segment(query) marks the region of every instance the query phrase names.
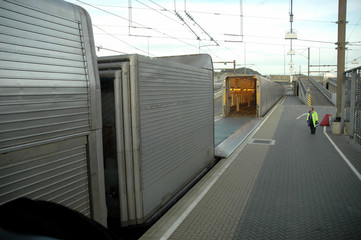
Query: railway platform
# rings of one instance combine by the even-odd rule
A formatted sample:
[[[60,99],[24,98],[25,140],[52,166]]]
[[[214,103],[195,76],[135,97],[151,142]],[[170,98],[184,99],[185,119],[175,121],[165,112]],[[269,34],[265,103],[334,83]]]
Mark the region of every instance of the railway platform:
[[[318,127],[315,135],[311,134],[306,122],[306,114],[309,108],[301,103],[297,97],[287,97],[270,111],[234,152],[229,157],[224,158],[140,238],[144,240],[157,239],[345,239],[361,239],[361,147],[344,135],[331,135],[329,127]],[[336,109],[332,106],[314,106],[320,121],[327,114],[335,115]]]

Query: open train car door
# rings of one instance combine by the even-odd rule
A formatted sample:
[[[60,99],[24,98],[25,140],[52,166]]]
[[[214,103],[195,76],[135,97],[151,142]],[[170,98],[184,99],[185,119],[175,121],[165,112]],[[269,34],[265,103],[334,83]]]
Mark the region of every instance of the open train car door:
[[[257,78],[252,75],[238,75],[236,76],[227,76],[225,79],[224,99],[223,100],[223,114],[225,117],[230,116],[257,116],[257,111],[259,103],[259,100],[257,88]]]

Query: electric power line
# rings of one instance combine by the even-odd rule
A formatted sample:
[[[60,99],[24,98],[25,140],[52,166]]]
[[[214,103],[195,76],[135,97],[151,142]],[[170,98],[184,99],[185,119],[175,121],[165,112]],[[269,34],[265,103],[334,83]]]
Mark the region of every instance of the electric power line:
[[[151,27],[151,28],[139,23],[134,22],[137,26],[146,28],[155,32],[159,34],[159,36],[147,36],[154,38],[168,38],[176,40],[197,49],[204,48],[213,55],[217,58],[220,58],[206,45],[201,45],[201,41],[208,41],[205,39],[198,39],[199,47],[184,41],[188,40],[195,41],[195,39],[193,39],[182,37],[175,37],[161,31],[155,28]],[[151,0],[148,0],[162,9],[157,9],[147,5],[137,0],[138,3],[142,4],[148,8],[133,8],[136,9],[145,9],[155,11],[163,16],[171,20],[180,24],[177,20],[161,12],[169,12],[174,16],[173,12],[163,7]],[[98,25],[93,25],[97,28],[105,34],[106,34],[141,52],[148,54],[147,52],[140,49],[127,43],[116,36],[118,34],[112,34],[107,32]],[[126,21],[129,21],[129,19],[121,16],[110,11],[97,7],[101,5],[96,5],[88,4],[80,0],[75,0],[81,3],[89,6],[117,17]],[[275,45],[280,46],[284,46],[284,44],[273,43],[267,42],[260,42],[248,41],[247,44]],[[307,42],[315,42],[327,44],[334,44],[334,42],[319,41],[315,40],[298,39],[296,40]],[[284,20],[287,18],[280,18],[252,16],[244,16],[242,17],[259,18],[280,20]],[[240,16],[235,14],[213,13],[221,16],[235,16],[239,17]],[[230,49],[225,45],[223,43],[221,47],[226,49],[234,54],[239,55],[233,50]],[[280,38],[278,37],[251,36],[244,36],[247,37],[251,37],[272,38]],[[193,13],[214,14],[208,12],[204,12],[188,11]],[[329,21],[312,21],[315,22],[325,22],[329,23]],[[353,46],[360,46],[357,44],[353,44]],[[359,24],[360,20],[359,20],[356,26]],[[214,33],[210,33],[211,35],[216,34]],[[113,7],[119,7],[118,5]],[[225,39],[224,42],[228,42]]]
[[[331,44],[335,44],[335,42],[329,42],[325,41],[313,40],[299,39],[295,39],[298,41],[314,42],[320,43]]]
[[[148,8],[158,13],[171,20],[177,23],[178,24],[180,24],[179,21],[170,17],[165,14],[161,13],[161,11],[163,11],[170,12],[172,16],[173,15],[174,15],[173,13],[169,11],[165,8],[161,9],[163,10],[158,10],[149,6],[144,3],[143,3],[138,0],[135,0],[139,3],[147,7],[147,8],[142,9],[144,10],[148,10]],[[159,6],[161,5],[154,3],[153,1],[149,1],[151,2]]]
[[[136,47],[118,38],[112,34],[107,32],[101,28],[93,24],[93,26],[97,28],[102,31],[108,35],[121,42],[133,48],[146,54],[149,54],[143,50]],[[156,57],[153,55],[152,55],[152,56]],[[114,49],[113,51],[115,51]]]
[[[346,41],[348,41],[353,33],[355,29],[359,24],[361,19],[361,16],[357,23],[354,27],[350,34],[349,35]]]
[[[227,13],[215,12],[195,11],[188,11],[189,13],[202,14],[214,15],[218,16],[222,16],[239,17],[239,14]],[[290,19],[287,17],[281,17],[261,16],[247,15],[243,15],[244,18],[257,18],[261,19],[278,20],[284,21]],[[301,17],[299,20],[297,17],[293,19],[295,20],[294,21],[300,22],[304,22],[325,23],[332,23],[333,25],[337,21],[327,20],[303,19]],[[128,7],[126,6],[115,5],[103,4],[92,4],[95,6],[105,7],[114,8],[119,8],[128,9]],[[162,11],[168,11],[160,5],[153,1],[149,0],[151,2],[159,6],[161,8],[159,9],[155,9],[153,10]],[[142,10],[147,10],[147,8],[136,7],[132,7],[135,9]],[[348,25],[358,25],[358,23],[350,23],[349,21]]]
[[[176,37],[171,36],[165,33],[159,31],[153,28],[148,27],[142,24],[134,22],[136,24],[142,27],[146,28],[150,30],[152,30],[162,35],[168,36],[170,38],[181,42],[192,47],[197,48],[197,46],[195,46],[184,41]],[[114,13],[108,11],[101,8],[95,6],[91,4],[86,3],[80,0],[75,0],[85,5],[92,7],[96,9],[104,12],[109,14],[127,21],[129,21],[130,20],[126,18]],[[151,37],[153,36],[149,36],[147,37]]]

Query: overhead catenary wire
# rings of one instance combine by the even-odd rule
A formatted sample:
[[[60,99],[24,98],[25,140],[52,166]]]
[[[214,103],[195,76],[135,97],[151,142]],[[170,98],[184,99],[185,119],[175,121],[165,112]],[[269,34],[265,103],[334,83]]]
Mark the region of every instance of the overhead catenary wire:
[[[178,20],[171,17],[167,15],[162,13],[161,11],[169,12],[166,8],[160,9],[161,10],[157,9],[156,9],[138,0],[136,0],[138,3],[144,5],[142,6],[146,6],[147,7],[143,10],[150,9],[160,14],[176,23],[180,24]],[[158,4],[153,2],[153,1],[149,1],[157,5],[157,6],[161,6]],[[173,15],[173,13],[170,14]]]
[[[203,29],[195,20],[186,10],[185,12],[186,16],[196,25],[210,38],[210,41],[212,41],[218,46],[219,46],[218,42]]]
[[[193,47],[198,48],[198,47],[193,45],[189,43],[179,39],[179,38],[171,36],[170,35],[163,32],[161,32],[153,28],[150,28],[142,24],[138,23],[137,23],[133,21],[133,23],[134,23],[142,27],[147,28],[150,30],[157,32],[159,34],[166,36],[170,38],[181,42],[185,44]],[[114,16],[127,21],[130,20],[126,18],[119,15],[106,10],[95,6],[91,4],[86,3],[80,0],[75,0],[83,4],[94,8],[98,10],[102,11],[106,13]]]
[[[262,35],[264,36],[256,35],[242,35],[247,39],[257,38],[264,39],[273,39],[284,40],[284,37],[276,36],[270,36]],[[295,39],[295,41],[306,42],[313,42],[317,43],[334,45],[335,42],[326,41],[322,41],[309,39]],[[275,45],[283,46],[285,44],[283,43],[272,43],[268,41],[260,42],[247,40],[247,43],[254,44]],[[101,24],[97,24],[98,27],[106,27],[123,28],[127,28],[128,26],[123,25]],[[231,36],[231,34],[224,33],[218,32],[219,33],[214,32],[210,32],[210,34],[215,35],[220,35]],[[356,41],[358,42],[349,42],[349,45],[357,46],[361,46],[361,45],[358,44],[361,43],[361,41]],[[232,41],[230,41],[226,38],[221,39],[219,37],[217,41],[222,42],[226,42],[231,43]],[[162,36],[152,36],[152,38],[158,38],[160,39],[165,38],[169,38],[170,37],[164,35]],[[194,40],[194,38],[186,37],[178,37],[178,39],[187,40]],[[317,46],[314,48],[323,48],[334,49],[334,47],[325,47]],[[119,36],[128,36],[128,34],[114,34],[112,35]],[[203,38],[199,39],[203,41],[207,41],[210,39]],[[175,29],[173,29],[169,29],[166,31],[171,31]],[[236,33],[235,37],[240,37]],[[234,41],[236,43],[242,42],[240,41]]]
[[[146,54],[147,54],[149,53],[145,51],[134,46],[130,44],[125,41],[124,41],[117,37],[112,34],[109,33],[104,30],[96,25],[93,24],[93,26],[100,30],[106,34],[125,44],[126,45],[131,47],[137,50]],[[153,55],[152,55],[152,56],[156,57]],[[114,49],[113,51],[115,51]]]
[[[128,54],[117,50],[106,48],[101,45],[99,46],[95,46],[98,51],[100,51],[100,49],[109,51],[114,52],[121,54]]]
[[[357,23],[354,27],[353,29],[349,35],[346,41],[348,41],[356,28],[359,24],[361,20],[361,17],[360,17]]]
[[[192,29],[184,19],[176,10],[176,8],[174,11],[176,15],[188,28],[197,38],[197,40],[200,40],[200,38],[196,32]]]
[[[87,5],[115,16],[127,21],[131,20],[124,17],[123,17],[101,8],[97,7],[98,5],[89,4],[84,2],[80,0],[75,0],[83,4]],[[159,30],[145,26],[139,23],[134,23],[141,27],[149,29],[162,34],[167,37],[179,40],[182,38],[176,37],[170,36],[170,35],[159,31]],[[177,11],[175,15],[181,19],[188,27],[189,30],[193,32],[193,33],[196,37],[197,40],[205,41],[207,40],[202,38],[197,34],[196,34],[190,26],[185,22],[184,17],[183,19]],[[219,46],[218,42],[212,37],[207,33],[205,31],[199,24],[194,21],[194,23],[198,26],[210,37],[209,41],[213,41],[217,44],[213,46]],[[156,11],[164,16],[169,17],[161,13],[155,9],[137,0],[137,2],[147,7],[148,8]],[[148,0],[151,2],[155,4],[159,7],[161,7],[161,11],[165,11],[169,12],[171,11],[167,9],[158,4],[151,0]],[[151,36],[133,35],[134,37],[154,37],[156,36]],[[104,6],[112,6],[110,5],[101,5]],[[132,25],[132,27],[136,28],[136,26]],[[189,45],[191,45],[189,43],[183,42]],[[192,47],[197,47],[193,45],[192,45]],[[171,19],[174,21],[174,19],[170,18]],[[128,35],[132,35],[133,34],[130,34]],[[117,7],[115,6],[114,6],[112,7]],[[131,16],[128,17],[131,18]]]
[[[220,16],[224,16],[239,17],[239,14],[232,13],[212,12],[201,11],[187,10],[189,13],[198,14],[215,15]],[[259,16],[243,14],[244,19],[245,18],[256,18],[260,19],[277,20],[282,21],[287,20],[290,18],[284,17],[279,17],[263,16]],[[329,20],[306,19],[294,17],[294,20],[298,22],[304,22],[323,23],[335,23],[335,21]],[[101,4],[94,4],[92,5],[101,7],[118,8],[127,8],[129,7],[117,5]],[[168,11],[160,6],[160,5],[153,1],[149,0],[151,2],[159,6],[160,8],[155,10],[162,11]],[[148,8],[134,7],[133,6],[134,9],[145,10]],[[348,23],[348,25],[358,25],[355,23]]]
[[[252,41],[247,40],[246,43],[249,44],[265,45],[274,46],[284,46],[284,43],[274,43],[266,41],[262,42]],[[102,33],[93,33],[96,35],[100,34],[116,36],[121,36],[125,37],[130,35],[126,34],[117,34],[106,32],[103,29]],[[114,27],[112,26],[120,27],[120,26],[116,25],[97,25],[94,27],[99,28],[103,26],[107,27]],[[270,38],[274,38],[282,40],[284,40],[283,38],[277,37],[268,36],[264,36],[263,39]],[[166,39],[169,37],[165,36],[152,36],[152,38]],[[191,40],[195,41],[195,39],[193,38],[182,37],[178,39],[187,40]],[[260,38],[262,37],[258,36],[246,35],[243,37],[250,38],[254,38],[252,37]],[[223,40],[219,40],[219,42],[230,43],[228,40],[224,39]],[[333,49],[333,47],[320,47],[322,48],[329,49]],[[203,45],[200,47],[211,46],[215,46],[213,45]],[[223,45],[221,46],[227,49],[228,48],[224,45]],[[202,40],[206,41],[208,40],[203,38]],[[126,26],[122,26],[121,27],[126,28]],[[303,46],[297,46],[300,47],[305,47]]]
[[[160,8],[159,10],[158,10],[147,5],[137,0],[137,2],[147,7],[145,8],[137,8],[140,9],[150,9],[159,13],[175,22],[177,22],[177,20],[173,19],[168,16],[161,13],[160,11],[171,12],[171,11],[157,3],[151,0],[148,0]],[[237,14],[217,13],[206,12],[198,11],[189,11],[187,10],[188,13],[193,13],[212,14],[230,16],[240,16]],[[95,8],[97,8],[96,6],[113,7],[121,7],[114,5],[88,4],[80,0],[75,0],[86,5],[91,6]],[[282,20],[287,19],[285,18],[270,17],[258,16],[252,16],[242,15],[243,17],[260,18]],[[128,21],[130,19],[125,18],[113,13],[103,9],[98,9],[100,10],[116,16],[121,18],[124,20]],[[298,21],[302,21],[321,22],[332,23],[332,21],[311,20],[299,19],[298,20]],[[144,27],[153,30],[166,36],[170,38],[177,38],[175,37],[169,36],[165,33],[163,33],[156,29],[143,26]],[[309,41],[318,42],[316,41],[318,40],[299,40],[302,41]],[[136,23],[141,26],[143,24],[141,24]],[[259,36],[263,38],[265,37],[263,36]],[[319,42],[321,43],[323,41],[318,41]],[[328,42],[323,42],[326,43],[330,43]],[[154,37],[156,36],[152,36],[150,37]],[[204,40],[206,39],[202,39],[200,40]],[[192,47],[196,47],[198,46],[194,46]],[[209,33],[212,34],[214,33]]]
[[[176,7],[176,3],[174,0],[174,13],[178,19],[180,19],[187,27],[197,38],[197,40],[201,40],[200,36],[193,29],[184,19],[177,10]],[[184,6],[185,10],[184,11],[186,16],[196,25],[206,34],[210,37],[210,41],[214,41],[218,47],[220,45],[203,29],[194,19],[186,10],[186,1]],[[167,8],[163,7],[160,5],[151,0],[148,0],[151,2],[162,8],[165,11],[170,12]],[[139,2],[138,0],[136,1]]]
[[[149,1],[152,3],[158,6],[159,7],[161,7],[161,10],[158,10],[138,0],[135,0],[140,4],[141,4],[147,8],[152,10],[171,20],[176,23],[182,25],[178,20],[171,17],[167,15],[162,13],[161,11],[169,12],[172,15],[170,16],[174,16],[174,13],[163,7],[153,1]],[[195,33],[190,29],[193,34]],[[175,15],[179,18],[176,13]]]
[[[195,52],[191,49],[199,49],[200,52],[208,53],[213,56],[216,61],[220,58],[237,59],[241,58],[242,52],[239,47],[241,37],[229,34],[226,32],[234,32],[232,29],[220,27],[214,24],[212,28],[208,29],[204,23],[210,23],[210,21],[205,21],[208,17],[199,15],[198,12],[208,14],[213,11],[206,11],[212,8],[203,8],[199,11],[192,11],[193,3],[186,6],[186,1],[183,0],[185,12],[183,12],[183,7],[176,0],[174,7],[183,18],[197,32],[200,39],[189,33],[187,27],[178,19],[173,10],[173,3],[162,6],[163,2],[159,2],[154,0],[134,0],[133,3],[133,9],[143,9],[140,11],[133,11],[132,21],[134,20],[131,32],[128,39],[125,30],[117,28],[122,25],[120,24],[129,22],[129,17],[123,9],[111,9],[116,7],[123,8],[127,8],[114,5],[109,5],[91,4],[97,6],[106,6],[101,9],[114,14],[122,20],[111,20],[107,23],[114,23],[114,27],[110,25],[106,26],[104,21],[96,18],[94,24],[106,31],[106,32],[99,30],[94,32],[94,35],[112,35],[136,47],[146,53],[146,43],[142,41],[133,41],[131,37],[139,37],[137,36],[131,36],[139,33],[140,37],[148,37],[148,54],[149,52],[149,40],[153,43],[158,43],[165,44],[163,49],[153,48],[152,54],[159,55],[163,52],[165,54],[172,54],[182,49],[184,53],[190,53]],[[259,34],[253,31],[249,31],[250,35],[244,34],[244,40],[250,47],[250,51],[258,48],[250,45],[278,46],[283,47],[286,42],[282,36],[278,36],[280,31],[268,32],[264,32],[267,36]],[[334,42],[321,39],[304,37],[300,39],[294,40],[295,47],[303,47],[307,45],[312,48],[334,49]],[[186,12],[193,16],[205,30],[214,30],[206,32],[211,36],[220,44],[219,49],[214,49],[213,45],[209,44],[211,39],[192,22],[185,13]],[[244,17],[276,20],[280,19],[283,20],[286,18],[269,16],[257,16],[243,15]],[[234,24],[237,19],[213,17],[212,22],[217,21],[226,23],[231,20]],[[218,16],[224,16],[239,17],[239,14],[232,14],[232,8],[229,12],[225,11],[217,13]],[[96,37],[97,44],[112,48],[108,45],[102,42],[105,37]],[[357,49],[359,44],[353,35],[349,46],[353,46]],[[168,39],[173,39],[188,45],[183,46],[175,41],[151,40],[151,38]],[[275,50],[280,48],[275,46],[274,51],[280,51],[280,55],[285,54],[285,50]],[[332,21],[319,21],[315,20],[310,22],[332,23]],[[89,13],[101,14],[94,10]],[[83,0],[79,0],[80,3],[88,1]],[[256,55],[261,54],[261,52],[255,52]],[[111,17],[102,14],[106,18]],[[249,55],[252,60],[252,52]],[[236,27],[239,29],[239,22]],[[149,14],[150,10],[154,12]],[[245,25],[248,26],[248,21]],[[123,51],[129,51],[124,49]]]
[[[157,3],[152,0],[149,0],[149,1],[162,9],[162,11],[170,12],[171,13],[175,13],[175,14],[188,28],[193,34],[197,36],[197,40],[206,40],[199,37],[199,34],[196,34],[194,30],[190,27],[188,23],[186,23],[184,19],[179,13],[176,9],[176,3],[174,3],[174,12],[171,11]],[[211,39],[208,40],[215,42],[217,47],[218,46],[220,45],[217,42],[210,34],[214,34],[213,33],[209,33],[201,26],[195,20],[186,9],[186,1],[184,1],[184,11],[186,16],[196,25]],[[135,0],[138,2],[142,4],[142,3],[138,0]],[[150,8],[150,9],[154,9],[156,11],[155,9],[148,6]],[[147,6],[148,5],[143,4],[145,6]],[[158,13],[163,14],[161,13],[157,11]],[[224,35],[226,35],[225,33]]]
[[[118,38],[113,34],[107,32],[103,29],[93,24],[93,26],[97,28],[106,34],[113,37],[113,38],[118,40],[131,47],[146,54],[153,56],[156,56],[152,54],[149,54],[149,52],[147,52],[132,45],[127,43],[124,41]],[[126,18],[118,15],[118,14],[113,13],[103,9],[95,6],[91,4],[86,3],[80,0],[75,0],[85,5],[92,7],[96,9],[120,18],[127,21],[130,20]],[[182,42],[186,44],[195,48],[199,49],[199,47],[195,46],[184,41],[178,38],[171,36],[167,34],[164,33],[162,34],[168,37]],[[151,30],[155,31],[159,33],[159,31],[154,29],[155,28],[150,28],[144,25],[137,23],[136,24],[138,25]],[[201,47],[203,47],[202,45]],[[217,55],[216,57],[218,57]]]
[[[322,41],[318,40],[303,39],[296,39],[296,41],[300,41],[311,42],[321,43],[328,44],[335,44],[335,42]]]
[[[216,46],[220,46],[220,44],[204,29],[200,26],[190,14],[191,13],[187,12],[186,4],[186,0],[184,0],[184,11],[187,17],[196,25],[210,38],[210,41],[212,41],[217,45],[200,45],[199,48],[207,48],[208,50],[209,51],[218,58],[220,58],[212,52],[208,47]],[[174,12],[175,12],[177,17],[186,24],[189,29],[197,36],[197,41],[198,39],[200,43],[202,40],[185,21],[180,15],[177,11],[176,5],[176,1],[174,1]],[[170,12],[171,11],[157,3],[156,3],[152,0],[148,0],[153,3],[159,7],[164,11],[166,11]],[[231,50],[223,45],[224,46],[221,46],[229,51]],[[222,41],[224,42],[228,42],[230,41],[224,40]],[[236,54],[234,53],[236,52],[232,51],[233,54]],[[241,28],[241,32],[242,34],[242,30]],[[241,8],[242,10],[242,5]]]

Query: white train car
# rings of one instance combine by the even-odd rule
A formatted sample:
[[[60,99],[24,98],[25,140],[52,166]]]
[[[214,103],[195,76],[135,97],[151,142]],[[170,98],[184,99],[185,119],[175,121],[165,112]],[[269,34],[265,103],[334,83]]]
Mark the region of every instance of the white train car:
[[[125,55],[98,58],[98,62],[102,93],[104,150],[107,198],[109,217],[115,221],[119,221],[121,226],[136,225],[148,222],[169,206],[178,196],[211,166],[214,156],[213,84],[213,69],[211,57],[207,55],[180,56],[157,58],[151,58],[139,55]]]
[[[90,17],[84,9],[63,1],[33,0],[0,0],[0,7],[0,161],[0,204],[22,197],[51,201],[73,209],[105,225],[107,221],[105,199],[103,157],[101,141],[101,116],[99,79]]]
[[[0,0],[1,33],[0,39],[0,204],[24,197],[54,202],[75,210],[107,226],[108,218],[118,218],[122,226],[142,224],[151,220],[165,209],[211,166],[214,156],[213,85],[213,67],[210,55],[176,56],[156,59],[133,55],[99,58],[101,77],[100,81],[90,18],[85,10],[75,5],[62,1],[31,0]]]
[[[263,117],[284,95],[284,88],[282,85],[275,83],[270,80],[259,75],[250,75],[237,75],[227,76],[224,81],[223,106],[223,117],[234,116],[246,116]]]

